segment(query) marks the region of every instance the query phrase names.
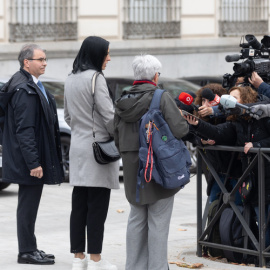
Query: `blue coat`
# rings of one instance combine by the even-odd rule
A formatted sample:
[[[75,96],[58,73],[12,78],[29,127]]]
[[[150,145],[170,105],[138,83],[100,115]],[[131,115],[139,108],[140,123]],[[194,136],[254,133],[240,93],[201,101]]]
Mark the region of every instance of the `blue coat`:
[[[48,91],[47,93],[49,104],[38,87],[34,82],[31,75],[21,68],[11,79],[1,93],[0,98],[0,106],[4,115],[3,142],[2,140],[3,150],[3,166],[2,164],[3,173],[2,178],[3,182],[23,184],[29,185],[36,184],[58,184],[62,182],[64,177],[62,162],[59,128],[55,101],[53,96]],[[30,176],[30,170],[39,166],[43,167],[43,177],[40,179]]]

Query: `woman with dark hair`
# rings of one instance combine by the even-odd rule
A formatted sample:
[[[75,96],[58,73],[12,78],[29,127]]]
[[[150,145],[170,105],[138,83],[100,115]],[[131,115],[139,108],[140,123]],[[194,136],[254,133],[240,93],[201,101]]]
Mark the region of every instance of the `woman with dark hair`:
[[[70,220],[70,231],[71,253],[75,254],[72,270],[79,270],[83,269],[92,270],[102,269],[117,270],[117,267],[102,259],[101,258],[104,230],[104,226],[108,211],[111,189],[119,189],[119,183],[118,177],[119,173],[119,163],[115,162],[104,165],[100,165],[95,161],[92,148],[92,144],[94,140],[93,131],[95,132],[95,141],[106,141],[113,136],[113,129],[114,109],[112,100],[110,96],[106,81],[102,72],[110,60],[109,49],[109,42],[99,37],[90,36],[84,40],[78,53],[74,61],[72,73],[68,77],[65,83],[65,121],[71,126],[70,166],[70,183],[73,187],[72,200],[72,208]],[[100,72],[96,79],[94,100],[92,94],[92,80],[93,76],[96,72]],[[87,233],[87,253],[91,255],[87,258],[84,253],[85,251],[85,228]],[[94,112],[92,112],[94,101],[95,103]]]
[[[197,114],[204,120],[208,119],[207,121],[215,121],[215,124],[226,121],[224,117],[214,117],[212,116],[217,116],[215,113],[214,108],[218,106],[216,106],[206,98],[202,95],[205,89],[210,89],[213,93],[213,94],[217,95],[221,97],[223,94],[227,94],[227,89],[223,88],[221,84],[213,83],[211,83],[206,85],[199,89],[196,93],[196,98],[194,102],[195,105],[199,105],[199,110]],[[209,120],[209,115],[211,117]]]

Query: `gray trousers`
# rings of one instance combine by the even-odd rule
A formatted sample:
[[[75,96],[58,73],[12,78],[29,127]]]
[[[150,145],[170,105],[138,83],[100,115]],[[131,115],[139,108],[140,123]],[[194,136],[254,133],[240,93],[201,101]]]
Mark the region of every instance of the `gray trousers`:
[[[160,200],[152,204],[140,205],[142,206],[130,204],[131,208],[127,226],[126,245],[127,258],[126,261],[126,270],[168,270],[167,246],[168,242],[169,227],[171,218],[174,200],[174,196]]]

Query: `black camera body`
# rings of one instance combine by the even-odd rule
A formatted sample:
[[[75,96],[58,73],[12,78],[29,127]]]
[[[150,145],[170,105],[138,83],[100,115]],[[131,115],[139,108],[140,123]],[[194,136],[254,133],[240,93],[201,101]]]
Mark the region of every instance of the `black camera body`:
[[[265,35],[263,39],[259,43],[254,35],[246,35],[245,38],[247,43],[241,42],[244,38],[242,36],[239,46],[242,47],[240,55],[227,55],[225,59],[228,62],[233,62],[237,61],[241,59],[247,59],[240,63],[235,63],[233,68],[234,72],[232,75],[227,73],[223,75],[223,87],[229,89],[234,86],[235,86],[236,82],[239,77],[243,77],[243,85],[251,85],[248,79],[251,75],[253,71],[256,71],[261,78],[266,82],[270,82],[270,61],[269,57],[270,53],[270,36]]]

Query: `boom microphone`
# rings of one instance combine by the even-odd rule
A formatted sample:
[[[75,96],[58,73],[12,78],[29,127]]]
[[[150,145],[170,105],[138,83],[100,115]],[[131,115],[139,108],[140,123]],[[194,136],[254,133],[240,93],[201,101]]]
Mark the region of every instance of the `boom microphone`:
[[[198,111],[198,105],[197,107],[194,103],[193,105],[193,98],[190,94],[183,92],[181,92],[178,98],[179,100],[180,101],[187,105],[188,105],[192,106],[194,110]]]
[[[226,62],[235,62],[239,60],[240,58],[241,60],[241,55],[235,54],[233,55],[227,55],[225,58]]]
[[[211,106],[215,106],[219,104],[220,102],[220,97],[216,94],[213,93],[211,89],[207,88],[205,88],[204,90],[203,88],[202,94],[201,94],[203,98],[208,99]]]

